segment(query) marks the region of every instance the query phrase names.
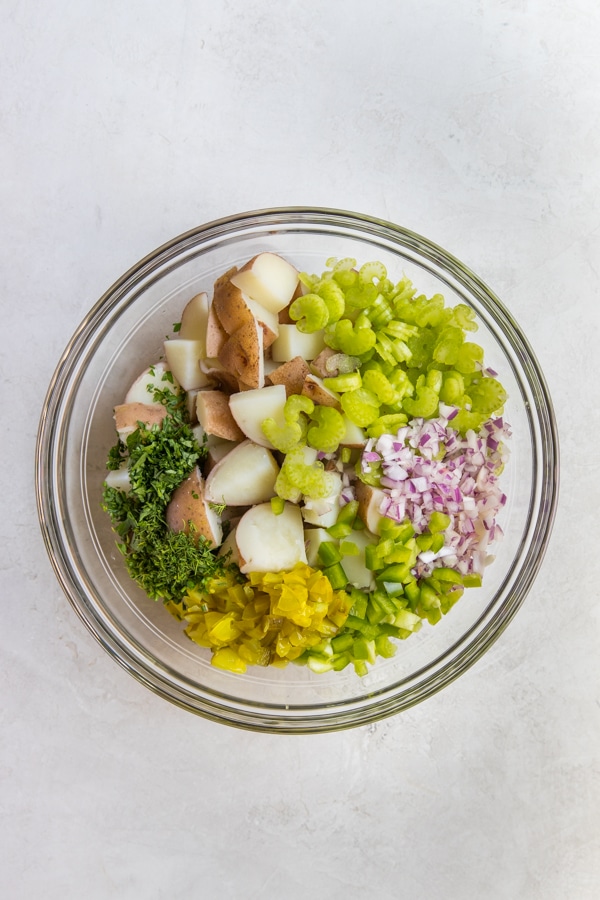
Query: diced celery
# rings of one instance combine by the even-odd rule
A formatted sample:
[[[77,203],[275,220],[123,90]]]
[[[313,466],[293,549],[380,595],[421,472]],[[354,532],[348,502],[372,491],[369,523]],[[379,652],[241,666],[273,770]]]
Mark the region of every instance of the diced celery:
[[[362,379],[359,372],[351,372],[332,377],[327,377],[322,380],[325,387],[338,393],[343,393],[350,390],[354,390],[362,386]]]
[[[329,320],[329,310],[324,300],[315,293],[309,293],[294,300],[289,308],[289,314],[291,319],[296,322],[297,330],[303,333],[314,333],[323,329],[327,324]]]
[[[285,508],[285,501],[280,496],[272,497],[270,501],[272,510],[275,515],[279,515],[282,514]]]
[[[362,387],[357,389],[346,392],[341,396],[340,403],[344,412],[353,424],[363,427],[369,426],[378,418],[380,405],[376,395]]]
[[[336,408],[323,406],[316,406],[311,416],[311,423],[308,428],[307,439],[308,444],[315,449],[328,453],[336,451],[346,432],[346,426],[342,415]]]

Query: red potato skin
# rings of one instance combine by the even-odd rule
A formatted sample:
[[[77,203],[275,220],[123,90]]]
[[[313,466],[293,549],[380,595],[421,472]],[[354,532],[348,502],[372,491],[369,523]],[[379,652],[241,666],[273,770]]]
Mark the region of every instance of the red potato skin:
[[[133,423],[134,430],[138,421],[149,427],[156,424],[160,425],[167,414],[164,406],[156,404],[144,404],[136,402],[132,403],[117,405],[114,409],[114,415],[116,430],[120,431],[132,425]]]
[[[266,384],[283,384],[286,389],[286,393],[288,397],[292,394],[300,394],[304,385],[306,377],[310,371],[308,365],[302,357],[298,356],[288,362],[282,364],[267,376],[265,380]]]
[[[339,410],[341,408],[338,398],[333,396],[309,375],[305,379],[301,393],[313,400],[314,404],[333,407]]]
[[[228,337],[227,333],[222,326],[212,303],[209,308],[207,324],[206,339],[206,349],[207,357],[212,358],[217,358]]]
[[[310,362],[310,371],[314,374],[321,378],[338,376],[339,372],[337,368],[330,372],[326,367],[327,360],[339,352],[327,347],[314,359]]]
[[[300,281],[299,281],[293,294],[289,304],[281,310],[278,315],[279,323],[282,324],[295,324],[294,320],[291,319],[289,312],[290,307],[294,300],[303,295],[304,291],[304,287]]]
[[[259,382],[259,360],[263,353],[262,340],[262,330],[257,322],[253,319],[239,328],[227,339],[218,356],[221,365],[238,379],[253,388],[263,387]]]
[[[255,315],[246,304],[241,290],[228,280],[219,279],[215,284],[213,299],[213,308],[224,330],[231,335],[241,327],[255,319]],[[278,336],[257,316],[256,318],[263,331],[263,346],[266,350]]]
[[[214,535],[206,511],[204,500],[204,482],[197,467],[175,490],[167,507],[166,514],[167,525],[173,532],[180,532],[191,533],[198,537],[202,536],[214,544]]]
[[[207,433],[232,441],[242,441],[245,436],[237,424],[231,412],[229,404],[229,393],[217,390],[199,392],[196,402],[203,402],[206,406],[209,415],[203,426]]]

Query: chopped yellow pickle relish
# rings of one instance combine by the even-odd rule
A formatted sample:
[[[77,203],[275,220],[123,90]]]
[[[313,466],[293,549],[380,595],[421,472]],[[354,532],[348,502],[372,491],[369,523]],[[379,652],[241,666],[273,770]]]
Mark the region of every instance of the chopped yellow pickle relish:
[[[330,258],[322,274],[298,273],[290,263],[266,252],[216,281],[213,310],[217,324],[231,339],[217,358],[196,358],[210,336],[204,319],[213,299],[194,297],[177,328],[177,351],[140,376],[114,414],[120,440],[109,453],[103,504],[111,518],[128,571],[151,598],[161,600],[195,644],[209,649],[214,667],[241,674],[250,666],[305,665],[316,673],[350,670],[363,677],[376,660],[393,657],[403,640],[442,619],[468,588],[480,588],[485,568],[494,558],[489,548],[503,536],[498,519],[506,500],[498,481],[508,457],[510,429],[502,417],[507,394],[496,372],[485,365],[483,348],[471,338],[478,328],[474,311],[465,304],[448,307],[442,295],[420,295],[406,275],[395,283],[382,262]],[[270,276],[262,285],[258,259],[273,275],[286,269],[286,287],[281,299]],[[239,357],[233,358],[232,337],[239,338]],[[236,272],[245,288],[235,288]]]
[[[292,570],[275,573],[250,573],[246,584],[239,584],[234,575],[212,582],[206,591],[189,590],[185,598],[185,610],[181,615],[187,624],[186,633],[194,642],[213,650],[212,664],[236,672],[244,672],[247,665],[283,665],[296,660],[307,650],[318,647],[337,634],[346,621],[352,604],[350,596],[345,590],[334,590],[324,573],[305,564],[297,564]]]

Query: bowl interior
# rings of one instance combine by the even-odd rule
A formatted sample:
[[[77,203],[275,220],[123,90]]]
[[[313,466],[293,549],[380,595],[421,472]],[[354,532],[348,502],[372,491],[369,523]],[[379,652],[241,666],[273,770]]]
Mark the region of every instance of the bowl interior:
[[[141,262],[108,291],[85,319],[65,352],[48,394],[38,441],[38,494],[42,526],[53,564],[68,597],[88,627],[117,660],[144,683],[172,701],[211,718],[248,728],[288,731],[316,731],[362,724],[411,705],[449,682],[479,657],[508,623],[522,602],[540,563],[549,533],[556,499],[557,457],[554,421],[544,382],[533,354],[515,322],[488,289],[461,264],[424,239],[390,225],[350,214],[321,211],[273,210],[220,221],[179,237]],[[208,652],[192,643],[162,605],[149,600],[129,578],[101,500],[107,453],[115,441],[113,410],[137,375],[148,365],[161,359],[163,342],[187,302],[198,291],[211,292],[216,276],[265,249],[281,254],[302,270],[321,272],[330,256],[383,261],[393,282],[408,274],[421,294],[443,293],[447,304],[466,303],[475,309],[480,327],[474,339],[484,347],[486,364],[497,370],[509,395],[504,414],[512,429],[510,461],[502,477],[508,501],[500,519],[506,537],[495,545],[496,561],[487,569],[482,588],[470,589],[446,617],[400,643],[393,659],[380,659],[362,679],[349,667],[340,673],[314,674],[304,667],[252,668],[243,677],[211,667]]]

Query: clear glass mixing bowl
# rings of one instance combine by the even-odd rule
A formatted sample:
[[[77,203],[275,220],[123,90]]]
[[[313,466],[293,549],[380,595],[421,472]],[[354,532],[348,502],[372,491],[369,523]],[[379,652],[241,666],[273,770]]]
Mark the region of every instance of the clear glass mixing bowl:
[[[220,722],[261,731],[299,733],[326,731],[365,724],[408,708],[443,688],[481,657],[514,617],[539,570],[553,523],[558,487],[558,450],[555,421],[544,378],[528,342],[513,318],[486,285],[454,257],[424,238],[398,226],[362,215],[327,209],[280,208],[251,212],[215,221],[177,237],[143,259],[113,285],[91,310],[70,340],[49,387],[39,428],[36,464],[37,500],[42,531],[55,572],[73,608],[109,654],[145,685],[181,707]],[[448,304],[466,303],[476,311],[480,327],[476,339],[485,349],[486,364],[497,370],[509,394],[504,417],[512,426],[511,457],[502,480],[508,501],[501,521],[505,536],[480,588],[470,590],[435,627],[426,626],[401,644],[394,659],[378,659],[366,677],[359,678],[350,667],[341,672],[314,674],[305,667],[251,668],[242,676],[211,667],[208,652],[192,643],[162,605],[149,600],[129,578],[101,501],[107,451],[115,441],[113,410],[139,372],[162,355],[162,343],[189,298],[203,289],[210,293],[217,275],[265,250],[281,254],[302,270],[320,272],[330,256],[383,261],[393,281],[407,273],[420,293],[443,293]]]

